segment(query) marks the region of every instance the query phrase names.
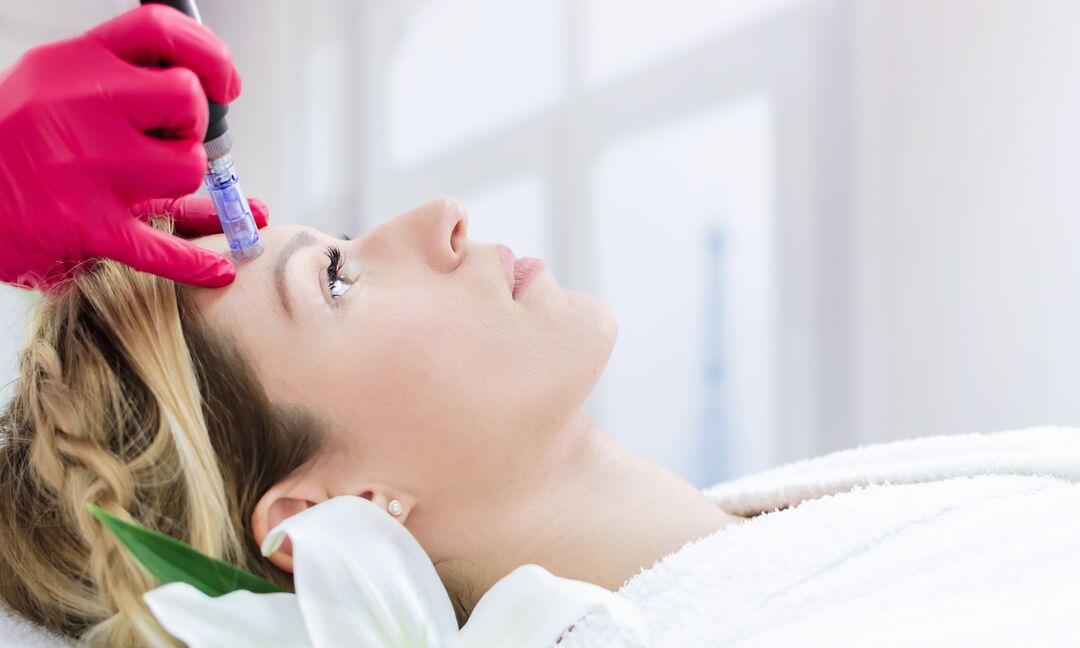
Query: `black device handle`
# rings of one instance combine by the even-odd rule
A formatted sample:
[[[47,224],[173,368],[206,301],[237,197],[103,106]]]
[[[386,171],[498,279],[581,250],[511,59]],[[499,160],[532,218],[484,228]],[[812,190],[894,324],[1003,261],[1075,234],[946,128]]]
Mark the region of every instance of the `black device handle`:
[[[208,100],[209,114],[208,130],[203,142],[209,142],[223,135],[229,128],[225,117],[228,111],[228,105],[218,103]],[[194,0],[140,0],[140,4],[148,4],[153,3],[167,5],[178,10],[201,23],[201,18]]]

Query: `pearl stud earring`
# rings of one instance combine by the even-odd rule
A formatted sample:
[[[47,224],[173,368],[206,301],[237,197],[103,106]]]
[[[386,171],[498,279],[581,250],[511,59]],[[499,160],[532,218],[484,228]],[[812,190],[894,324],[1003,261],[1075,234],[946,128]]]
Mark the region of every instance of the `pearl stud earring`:
[[[388,505],[388,509],[391,514],[395,516],[400,515],[403,511],[403,506],[401,502],[393,498]]]

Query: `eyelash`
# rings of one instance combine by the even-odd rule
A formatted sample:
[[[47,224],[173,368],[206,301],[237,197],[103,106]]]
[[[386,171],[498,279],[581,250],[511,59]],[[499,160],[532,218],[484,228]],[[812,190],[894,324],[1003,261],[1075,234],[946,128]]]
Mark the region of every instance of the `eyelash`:
[[[334,291],[334,283],[341,280],[339,273],[342,263],[342,256],[340,248],[334,245],[327,245],[324,251],[329,260],[326,270],[327,274],[327,289],[332,301],[338,299],[340,295],[335,296]]]

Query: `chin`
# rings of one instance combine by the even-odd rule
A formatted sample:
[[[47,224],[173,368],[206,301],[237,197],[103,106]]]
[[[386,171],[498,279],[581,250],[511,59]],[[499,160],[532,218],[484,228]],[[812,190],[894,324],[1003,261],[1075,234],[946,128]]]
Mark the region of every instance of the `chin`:
[[[581,333],[585,356],[592,360],[592,369],[597,379],[604,368],[613,350],[618,334],[618,323],[612,311],[605,303],[594,297],[585,293],[576,293],[575,297],[580,300],[582,319],[582,328]]]
[[[590,296],[595,305],[597,326],[600,336],[607,341],[607,350],[606,355],[610,355],[612,349],[618,336],[618,323],[613,313],[607,304],[595,298]]]

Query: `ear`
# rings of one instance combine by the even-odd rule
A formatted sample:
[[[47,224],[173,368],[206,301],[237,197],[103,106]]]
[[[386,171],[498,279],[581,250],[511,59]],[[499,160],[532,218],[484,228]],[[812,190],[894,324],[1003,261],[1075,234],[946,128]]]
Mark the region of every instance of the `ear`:
[[[356,495],[370,500],[384,511],[393,498],[403,503],[403,512],[394,518],[403,524],[416,504],[416,498],[405,490],[387,487],[382,484],[370,484],[366,485],[341,483],[320,470],[299,470],[280,481],[263,494],[253,511],[251,523],[254,540],[261,546],[270,530],[289,517],[338,495]],[[292,542],[287,538],[269,558],[272,564],[289,573],[293,572]]]
[[[287,518],[330,498],[326,488],[315,479],[311,471],[300,471],[287,477],[273,486],[260,498],[252,514],[252,530],[256,543],[261,546],[270,530]],[[287,572],[293,572],[293,562],[291,541],[287,537],[280,547],[269,558],[272,564]]]

